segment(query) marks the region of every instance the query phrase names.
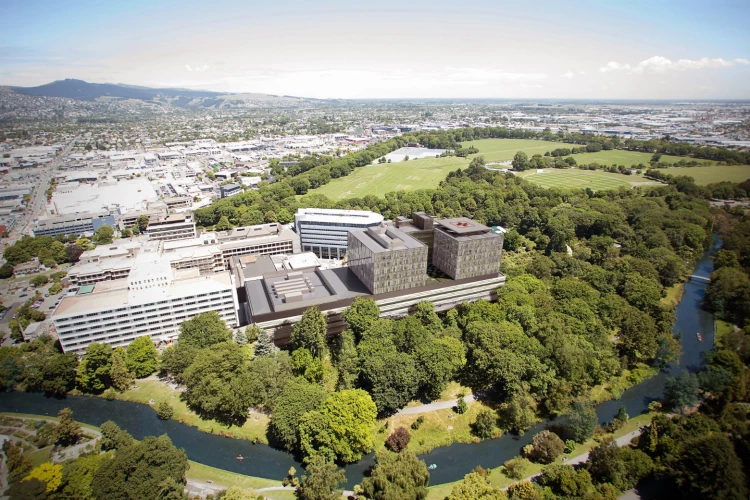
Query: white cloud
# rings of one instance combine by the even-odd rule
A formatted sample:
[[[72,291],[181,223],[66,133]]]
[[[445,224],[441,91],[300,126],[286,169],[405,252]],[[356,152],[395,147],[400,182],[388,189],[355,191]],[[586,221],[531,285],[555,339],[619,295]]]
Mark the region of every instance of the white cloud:
[[[574,73],[572,71],[568,71],[561,76],[565,78],[571,79],[574,77]]]
[[[209,69],[209,65],[204,65],[191,67],[190,65],[186,64],[185,63],[185,67],[187,71],[192,72],[204,72]]]
[[[674,61],[662,56],[654,56],[633,66],[627,63],[620,63],[613,61],[608,62],[605,66],[600,67],[599,71],[603,73],[612,72],[623,72],[627,74],[660,73],[673,70],[678,71],[696,70],[700,69],[730,67],[736,65],[745,65],[750,64],[750,60],[743,58],[738,58],[731,60],[727,60],[720,58],[702,58],[697,60],[681,59]]]

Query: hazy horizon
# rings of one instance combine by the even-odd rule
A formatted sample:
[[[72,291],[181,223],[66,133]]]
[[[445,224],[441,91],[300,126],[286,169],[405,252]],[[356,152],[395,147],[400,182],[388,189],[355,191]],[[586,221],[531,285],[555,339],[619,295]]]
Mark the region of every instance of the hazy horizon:
[[[140,0],[123,4],[94,1],[66,2],[10,0],[3,6],[9,23],[0,37],[0,85],[36,86],[67,78],[152,87],[173,87],[234,93],[244,92],[319,98],[368,99],[736,100],[750,99],[750,36],[745,24],[750,14],[749,2],[648,2],[640,0],[621,5],[582,1],[561,5],[548,1],[522,6],[501,2],[477,1],[456,5],[445,2],[382,3],[364,6],[331,0],[309,4],[295,0],[275,3],[220,1],[210,3]]]

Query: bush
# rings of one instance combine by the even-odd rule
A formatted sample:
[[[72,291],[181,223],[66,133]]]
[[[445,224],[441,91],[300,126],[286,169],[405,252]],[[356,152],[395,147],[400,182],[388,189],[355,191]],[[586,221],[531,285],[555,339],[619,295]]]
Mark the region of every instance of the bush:
[[[34,286],[35,287],[39,287],[44,285],[48,283],[49,280],[47,275],[36,275],[38,276],[34,276],[30,281],[30,284]]]
[[[457,400],[457,404],[454,408],[455,413],[459,414],[463,414],[468,410],[468,406],[465,401],[463,397],[459,397]]]
[[[166,401],[161,401],[157,407],[157,413],[158,417],[162,420],[169,420],[174,415],[174,411],[171,405]]]
[[[572,454],[575,449],[577,445],[577,444],[574,440],[570,439],[567,440],[566,439],[564,445],[565,443],[564,453],[567,454]]]
[[[559,456],[563,453],[565,446],[562,440],[555,434],[549,431],[543,431],[534,436],[532,443],[532,448],[529,454],[530,458],[538,462],[546,464],[553,462]]]
[[[410,441],[410,434],[406,428],[402,427],[397,427],[394,431],[386,440],[385,445],[391,450],[398,453],[407,447]]]
[[[508,477],[512,479],[522,479],[524,476],[527,469],[531,466],[531,462],[527,459],[523,457],[516,457],[512,459],[507,461],[503,465],[502,473]]]
[[[61,292],[63,288],[62,287],[59,283],[54,283],[49,289],[49,294],[52,295],[56,295],[60,293]]]
[[[423,416],[419,416],[411,425],[412,430],[418,430],[421,425],[424,421],[424,417]]]
[[[475,421],[471,425],[472,433],[476,436],[482,439],[487,439],[493,437],[495,430],[495,418],[489,410],[482,410],[477,416]]]

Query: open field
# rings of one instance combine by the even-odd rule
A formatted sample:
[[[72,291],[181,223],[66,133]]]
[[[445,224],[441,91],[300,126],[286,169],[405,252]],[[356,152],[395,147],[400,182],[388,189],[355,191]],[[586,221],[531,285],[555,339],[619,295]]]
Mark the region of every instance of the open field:
[[[346,177],[335,179],[320,188],[310,191],[311,194],[322,194],[333,200],[337,200],[372,195],[382,197],[389,192],[401,190],[409,191],[434,188],[446,177],[448,173],[457,169],[466,167],[469,163],[468,159],[453,157],[446,158],[426,158],[402,162],[370,165],[355,169],[353,173]]]
[[[750,165],[734,165],[730,166],[724,165],[716,165],[707,167],[695,167],[675,168],[659,169],[662,172],[677,176],[682,175],[693,177],[697,185],[705,185],[722,181],[741,182],[750,179]]]
[[[648,179],[638,176],[628,176],[621,174],[616,174],[600,171],[594,171],[574,169],[545,169],[545,173],[536,173],[536,171],[529,171],[523,172],[518,175],[545,188],[580,189],[590,188],[594,191],[624,188],[630,189],[633,185],[651,183]]]
[[[653,154],[634,151],[616,150],[601,151],[594,153],[583,153],[572,155],[578,164],[588,164],[595,163],[608,166],[613,165],[634,166],[642,164],[648,167]],[[674,163],[683,160],[689,161],[694,159],[667,155],[662,155],[660,162],[665,163]],[[704,160],[696,159],[696,161],[703,162],[711,164],[716,163],[710,160]]]
[[[528,139],[483,139],[479,140],[471,141],[461,143],[462,147],[467,148],[471,146],[476,147],[479,151],[478,155],[472,155],[471,157],[482,155],[487,162],[504,161],[511,161],[518,151],[523,151],[527,154],[529,158],[536,154],[544,155],[544,153],[559,148],[566,148],[581,147],[581,145]]]
[[[186,474],[187,480],[205,483],[211,481],[212,486],[220,486],[228,489],[232,487],[237,487],[245,490],[249,489],[256,490],[263,488],[283,486],[280,480],[279,481],[243,475],[212,467],[192,461],[189,461],[190,466]],[[291,500],[295,498],[293,491],[281,491],[269,491],[263,492],[263,496],[270,500]],[[300,477],[304,471],[300,470],[297,475]]]

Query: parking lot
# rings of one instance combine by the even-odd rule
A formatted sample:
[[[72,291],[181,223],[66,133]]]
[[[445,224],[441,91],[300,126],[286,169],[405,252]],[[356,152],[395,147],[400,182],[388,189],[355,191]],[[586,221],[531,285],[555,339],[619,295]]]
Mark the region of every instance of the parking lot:
[[[31,276],[23,279],[13,281],[9,280],[5,280],[0,287],[0,294],[2,297],[3,305],[9,309],[0,314],[0,330],[10,333],[9,323],[13,318],[17,309],[24,303],[32,298],[37,290],[29,283]],[[41,302],[37,302],[33,307],[38,310],[45,313],[48,319],[57,305],[67,291],[65,290],[56,295],[49,295],[49,288],[54,284],[51,282],[38,288]],[[3,343],[3,345],[11,345],[12,341],[8,336]]]

